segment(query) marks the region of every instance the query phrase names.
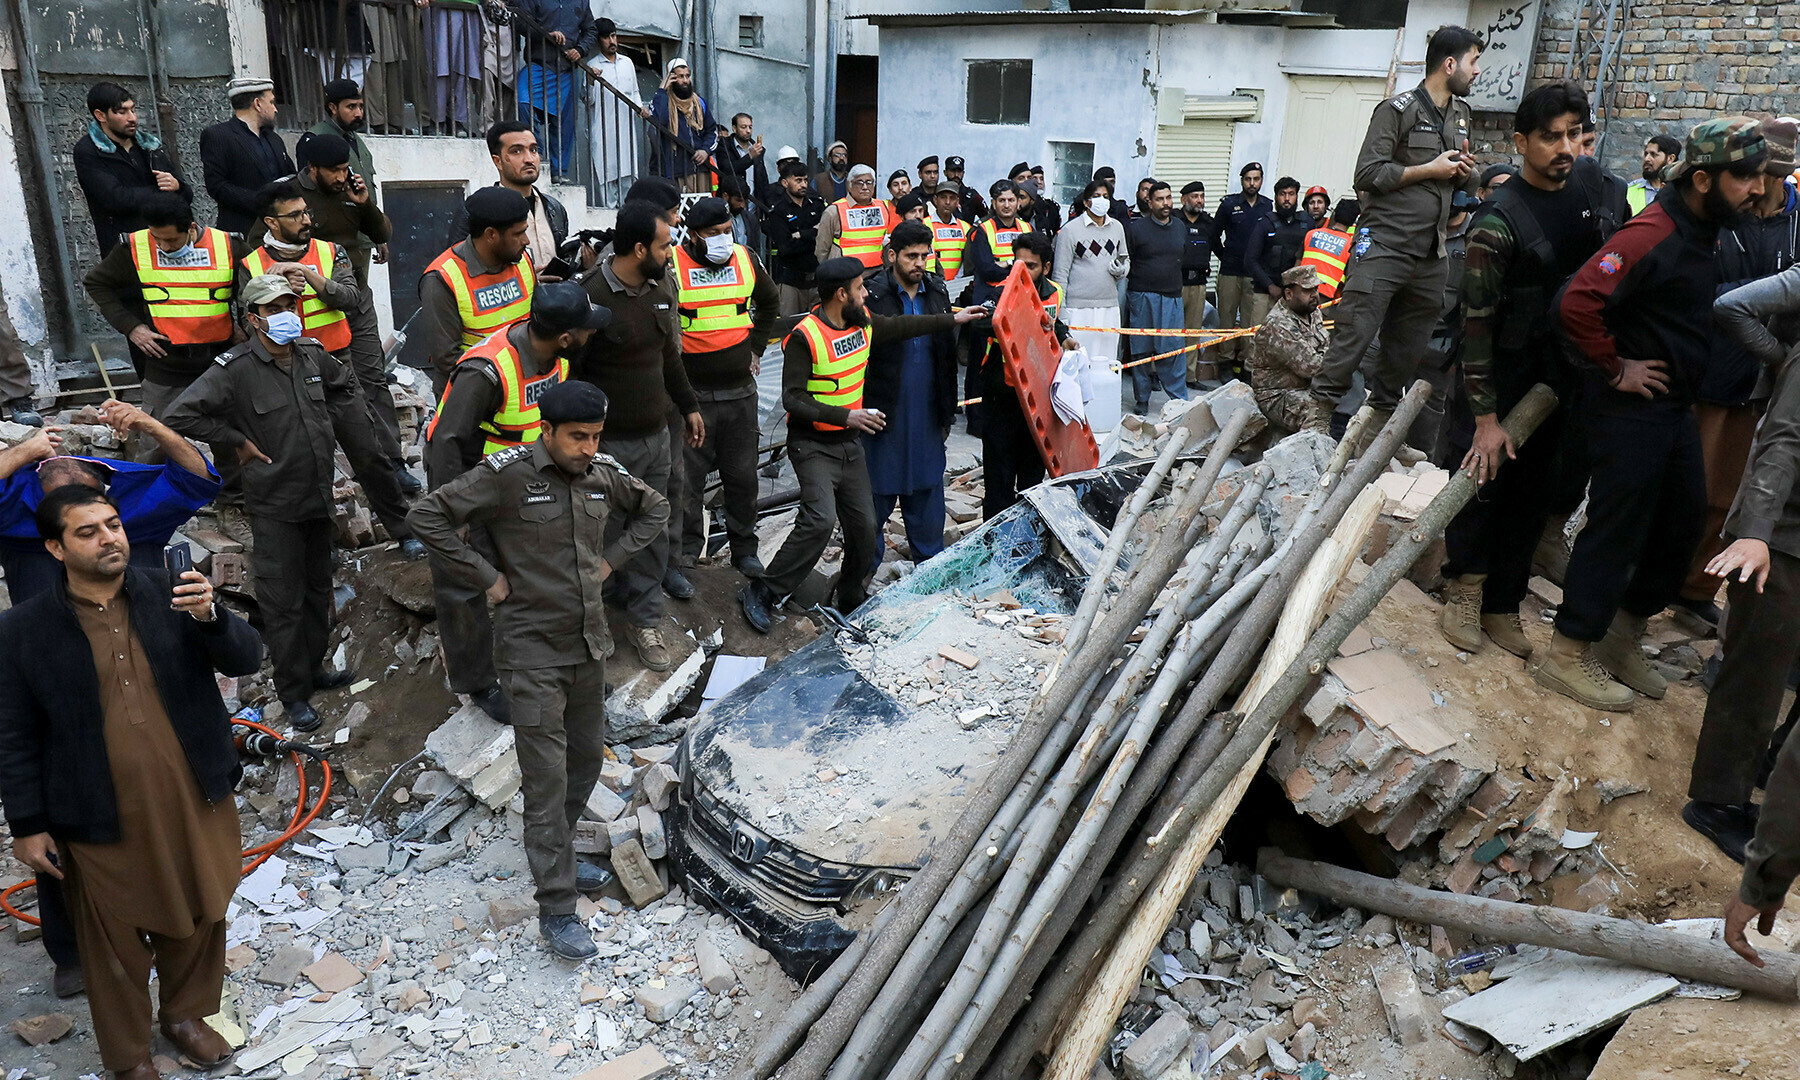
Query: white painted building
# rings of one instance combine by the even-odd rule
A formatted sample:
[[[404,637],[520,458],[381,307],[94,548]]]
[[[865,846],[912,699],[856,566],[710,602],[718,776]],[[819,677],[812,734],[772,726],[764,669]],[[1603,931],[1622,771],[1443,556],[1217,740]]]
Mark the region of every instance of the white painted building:
[[[969,181],[984,187],[1020,160],[1044,165],[1055,198],[1066,203],[1098,166],[1112,166],[1127,202],[1141,177],[1154,176],[1178,188],[1195,178],[1206,183],[1209,207],[1237,187],[1237,170],[1250,161],[1265,165],[1265,195],[1281,174],[1328,187],[1333,199],[1349,195],[1355,160],[1372,108],[1391,93],[1417,83],[1430,30],[1468,16],[1467,3],[1413,3],[1406,26],[1392,29],[1340,29],[1326,15],[1237,9],[865,13],[859,16],[880,28],[881,69],[878,174],[906,166],[929,154],[964,156]]]

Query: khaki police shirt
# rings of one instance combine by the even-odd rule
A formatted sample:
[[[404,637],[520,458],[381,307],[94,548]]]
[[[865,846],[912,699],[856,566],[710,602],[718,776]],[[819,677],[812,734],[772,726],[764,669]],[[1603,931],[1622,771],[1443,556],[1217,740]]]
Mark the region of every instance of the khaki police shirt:
[[[1364,207],[1357,224],[1368,229],[1375,244],[1416,257],[1432,257],[1444,253],[1453,194],[1459,187],[1472,193],[1479,187],[1479,173],[1474,171],[1461,184],[1448,180],[1427,180],[1402,186],[1405,168],[1428,164],[1448,150],[1460,150],[1470,137],[1472,111],[1464,99],[1452,96],[1447,108],[1440,113],[1423,84],[1383,102],[1375,108],[1356,164],[1355,187],[1376,194]]]
[[[510,587],[509,597],[493,608],[496,667],[507,670],[575,664],[605,658],[611,639],[601,595],[603,562],[616,569],[663,532],[670,513],[668,501],[605,454],[596,455],[582,476],[571,477],[555,464],[541,442],[489,454],[479,465],[422,498],[408,516],[417,537],[465,583],[485,590],[504,572]],[[491,538],[498,566],[466,542],[457,531],[470,522],[485,526]],[[616,543],[606,545],[607,522],[614,513],[627,515],[627,525]]]

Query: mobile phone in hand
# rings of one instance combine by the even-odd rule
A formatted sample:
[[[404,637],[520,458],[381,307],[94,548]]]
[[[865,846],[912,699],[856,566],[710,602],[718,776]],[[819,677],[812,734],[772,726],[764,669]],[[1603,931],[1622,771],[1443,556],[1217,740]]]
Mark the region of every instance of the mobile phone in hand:
[[[181,584],[181,574],[193,569],[191,548],[185,541],[166,547],[164,555],[165,567],[170,575],[172,584]]]

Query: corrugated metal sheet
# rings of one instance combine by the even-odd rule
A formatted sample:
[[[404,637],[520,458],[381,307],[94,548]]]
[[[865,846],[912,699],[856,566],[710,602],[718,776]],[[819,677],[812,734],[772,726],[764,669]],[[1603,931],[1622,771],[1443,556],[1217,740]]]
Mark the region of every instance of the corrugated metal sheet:
[[[1216,119],[1189,119],[1177,126],[1157,126],[1152,173],[1157,179],[1167,181],[1177,193],[1188,182],[1199,180],[1205,184],[1209,206],[1216,206],[1219,199],[1231,189],[1229,185],[1235,121]]]

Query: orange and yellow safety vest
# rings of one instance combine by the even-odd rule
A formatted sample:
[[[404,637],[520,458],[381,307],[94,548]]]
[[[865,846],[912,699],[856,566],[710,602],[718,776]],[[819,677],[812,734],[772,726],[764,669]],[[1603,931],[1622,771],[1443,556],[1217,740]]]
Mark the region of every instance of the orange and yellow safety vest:
[[[1298,264],[1312,266],[1320,279],[1320,296],[1326,299],[1335,298],[1342,284],[1354,239],[1352,234],[1321,226],[1305,234]]]
[[[153,328],[176,345],[208,344],[228,341],[232,335],[230,305],[234,275],[229,235],[216,228],[205,228],[189,254],[167,253],[157,246],[148,229],[137,231],[129,236],[130,252]]]
[[[493,274],[474,274],[453,247],[440,254],[426,269],[425,274],[438,272],[456,300],[462,329],[461,342],[465,349],[471,348],[498,329],[528,315],[537,276],[528,256]]]
[[[808,342],[812,359],[811,372],[804,388],[820,403],[853,410],[861,408],[866,369],[870,354],[870,343],[866,327],[854,326],[839,330],[826,323],[815,310],[802,318],[793,330]],[[814,421],[813,426],[820,431],[842,431],[844,426]]]
[[[302,292],[300,310],[304,333],[320,342],[328,352],[339,352],[351,344],[351,332],[346,312],[328,305],[308,284]],[[269,273],[269,268],[274,262],[291,261],[310,266],[323,278],[329,279],[332,275],[335,261],[335,245],[313,238],[305,254],[294,260],[272,258],[266,246],[257,248],[244,258],[243,265],[251,278]]]
[[[844,256],[859,259],[867,269],[881,267],[881,248],[887,237],[900,220],[891,203],[885,200],[877,200],[865,206],[854,205],[847,196],[832,205],[838,212],[841,230],[837,245]]]
[[[708,353],[728,348],[747,340],[753,322],[748,305],[756,283],[751,253],[742,245],[734,245],[730,261],[718,266],[696,259],[681,245],[676,246],[674,256],[676,271],[682,348],[684,353]]]
[[[497,411],[478,426],[487,436],[481,453],[487,455],[506,448],[536,442],[542,434],[538,402],[544,392],[570,377],[570,365],[566,358],[558,356],[555,366],[549,372],[527,375],[520,355],[509,339],[510,324],[497,330],[464,353],[457,363],[481,357],[492,363],[501,381],[502,401]],[[443,405],[457,384],[452,380],[426,433],[427,441],[433,436],[438,417],[443,416]]]

